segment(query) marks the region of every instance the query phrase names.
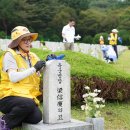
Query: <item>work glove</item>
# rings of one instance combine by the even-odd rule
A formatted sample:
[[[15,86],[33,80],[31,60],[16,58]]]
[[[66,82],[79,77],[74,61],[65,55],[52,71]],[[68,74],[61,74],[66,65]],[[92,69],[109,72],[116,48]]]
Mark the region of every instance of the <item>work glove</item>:
[[[51,54],[47,56],[46,61],[51,60],[62,60],[65,56],[66,55],[62,54],[58,56],[55,55],[55,54]]]
[[[36,70],[36,72],[40,70],[41,68],[46,66],[46,62],[41,60],[37,62],[34,66],[34,67]]]

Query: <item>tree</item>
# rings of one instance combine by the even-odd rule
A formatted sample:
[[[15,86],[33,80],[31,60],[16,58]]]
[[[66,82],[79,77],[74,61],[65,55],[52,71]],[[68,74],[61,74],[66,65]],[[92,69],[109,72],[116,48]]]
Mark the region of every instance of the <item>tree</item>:
[[[28,11],[26,10],[30,9],[30,5],[27,2],[27,0],[21,0],[23,1],[15,0],[1,0],[0,3],[0,24],[4,26],[1,26],[1,29],[5,31],[5,32],[7,36],[8,30],[10,34],[10,32],[9,29],[10,31],[13,27],[24,23],[26,21],[24,21],[28,15]]]
[[[78,25],[78,29],[81,35],[89,35],[93,36],[97,33],[101,31],[100,27],[101,27],[100,25],[104,18],[104,15],[101,11],[92,9],[89,9],[85,11],[81,11],[80,14],[78,22],[79,23]]]

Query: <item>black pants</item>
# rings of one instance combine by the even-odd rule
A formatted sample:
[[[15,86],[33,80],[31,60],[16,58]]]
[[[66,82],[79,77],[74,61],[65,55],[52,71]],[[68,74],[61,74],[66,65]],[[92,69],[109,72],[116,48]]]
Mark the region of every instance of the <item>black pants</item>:
[[[118,56],[117,45],[112,45],[113,48],[116,54],[116,55],[118,59]]]
[[[3,117],[3,118],[7,124],[8,127],[12,129],[13,128],[21,125],[22,123],[23,122],[28,123],[35,124],[41,121],[42,119],[42,114],[38,107],[32,99],[28,98],[14,96],[10,96],[5,98],[4,98],[0,100],[0,111],[5,114]]]

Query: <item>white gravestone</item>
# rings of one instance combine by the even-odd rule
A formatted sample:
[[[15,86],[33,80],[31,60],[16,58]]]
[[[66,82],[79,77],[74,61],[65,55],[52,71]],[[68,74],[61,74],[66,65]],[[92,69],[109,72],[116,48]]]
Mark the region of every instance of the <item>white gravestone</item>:
[[[66,61],[62,60],[50,60],[52,61],[48,61],[46,67],[44,71],[43,86],[44,86],[43,91],[43,122],[45,123],[52,124],[65,122],[69,122],[71,118],[71,113],[70,100],[70,66]]]
[[[32,124],[23,124],[23,130],[93,130],[92,127],[93,127],[92,124],[85,122],[75,120],[71,119],[71,109],[70,100],[71,102],[70,95],[70,66],[66,61],[62,60],[51,60],[46,63],[46,67],[44,70],[44,74],[43,78],[44,82],[43,89],[43,121],[42,121],[39,123],[34,125]]]

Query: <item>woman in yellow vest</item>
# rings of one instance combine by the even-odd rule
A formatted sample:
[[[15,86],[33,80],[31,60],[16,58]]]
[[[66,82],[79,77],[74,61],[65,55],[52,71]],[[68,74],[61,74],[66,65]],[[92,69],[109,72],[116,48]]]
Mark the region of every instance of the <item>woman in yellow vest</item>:
[[[31,42],[37,39],[38,35],[37,33],[30,33],[28,29],[26,27],[22,26],[17,26],[12,30],[11,35],[12,42],[11,42],[8,47],[11,48],[7,50],[2,57],[0,62],[1,74],[0,95],[0,111],[5,114],[0,118],[0,130],[9,130],[18,126],[22,124],[22,122],[28,123],[35,124],[41,121],[42,120],[42,116],[41,112],[38,107],[39,102],[37,98],[41,93],[40,94],[39,87],[39,83],[40,79],[39,74],[39,70],[43,67],[45,67],[45,61],[40,61],[38,57],[33,53],[30,52]]]
[[[116,55],[118,59],[118,53],[117,46],[118,34],[117,36],[118,30],[117,29],[113,29],[112,32],[111,32],[109,37],[108,38],[110,46],[111,44],[116,54]]]

